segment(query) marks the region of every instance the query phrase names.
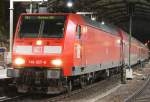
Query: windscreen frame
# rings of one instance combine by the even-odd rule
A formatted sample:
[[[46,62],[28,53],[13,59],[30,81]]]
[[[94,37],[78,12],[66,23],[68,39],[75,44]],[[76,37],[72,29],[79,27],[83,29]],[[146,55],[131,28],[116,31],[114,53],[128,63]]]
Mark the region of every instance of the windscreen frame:
[[[20,38],[63,38],[65,35],[66,24],[68,16],[69,15],[22,15],[20,21],[18,25],[17,36],[15,37]],[[63,27],[62,36],[60,36],[56,37],[58,36],[54,37],[56,36],[50,37],[52,36],[47,37],[49,36],[44,37],[38,36],[34,37],[22,37],[20,36],[20,32],[22,25],[23,22],[25,17],[27,17],[27,19],[30,19],[28,17],[40,17],[41,20],[48,20],[48,19],[52,20],[54,18],[47,18],[50,17],[59,17],[57,18],[62,17],[63,17],[62,21],[63,19],[62,25],[63,23]],[[39,31],[38,30],[38,34],[39,36]],[[44,29],[42,32],[43,34]],[[43,26],[45,26],[44,24]],[[35,19],[36,21],[36,18]],[[57,22],[57,19],[56,20]]]

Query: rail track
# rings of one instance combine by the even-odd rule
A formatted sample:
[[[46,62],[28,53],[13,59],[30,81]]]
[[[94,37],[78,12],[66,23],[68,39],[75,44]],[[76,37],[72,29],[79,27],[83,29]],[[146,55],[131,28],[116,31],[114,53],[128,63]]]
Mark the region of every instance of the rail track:
[[[96,92],[92,90],[99,90],[106,88],[104,87],[107,86],[110,84],[113,84],[111,83],[112,79],[117,80],[117,83],[119,83],[118,81],[120,80],[118,80],[120,76],[119,74],[117,75],[115,75],[109,78],[101,80],[90,85],[88,85],[83,88],[78,88],[68,93],[64,93],[57,95],[38,95],[32,94],[34,95],[30,94],[16,94],[16,93],[13,95],[12,96],[13,92],[9,94],[11,94],[11,96],[8,95],[0,97],[0,102],[61,102],[59,101],[63,102],[67,102],[65,101],[67,99],[72,100],[72,97],[79,97],[76,95],[83,96],[84,94],[88,95],[92,94],[91,91],[93,91],[94,94]],[[105,84],[106,82],[107,84]],[[70,101],[66,101],[68,102]],[[82,95],[79,95],[80,94]]]
[[[141,88],[134,93],[129,97],[124,100],[124,102],[150,102],[150,76],[149,74],[146,81]]]
[[[63,94],[59,96],[54,97],[47,100],[47,102],[57,102],[69,97],[73,96],[73,95],[83,92],[81,91],[85,91],[91,88],[93,88],[97,86],[101,83],[105,81],[100,81],[102,82],[95,83],[84,88],[75,90],[69,93]]]
[[[23,94],[17,93],[17,91],[15,87],[11,84],[9,84],[5,81],[1,81],[4,83],[1,85],[0,86],[0,102],[16,102],[16,100],[25,98],[26,97],[30,95],[31,94]]]
[[[111,81],[113,77],[115,80],[117,80],[117,82],[114,82],[119,84],[119,80],[117,80],[117,79],[119,79],[118,77],[120,77],[120,75],[116,75],[111,77],[110,79],[101,80],[102,81],[97,82],[80,89],[75,90],[69,93],[63,94],[62,95],[59,95],[55,97],[49,98],[48,99],[44,100],[44,102],[60,102],[61,101],[61,102],[66,102],[66,100],[65,99],[74,97],[75,95],[81,94],[81,96],[83,96],[83,94],[86,94],[89,95],[89,94],[93,94],[90,91],[93,91],[93,93],[96,93],[96,91],[93,91],[93,90],[97,90],[98,91],[98,90],[104,89],[106,85],[107,87],[108,83],[107,83],[108,81]],[[107,89],[102,91],[106,91]],[[104,87],[100,86],[103,85]],[[118,78],[116,79],[116,77]],[[105,84],[106,82],[107,84]],[[109,83],[110,84],[111,82]],[[110,88],[111,89],[111,88]],[[108,90],[109,90],[109,89]]]
[[[0,97],[0,102],[15,102],[15,100],[25,97],[27,95],[15,95],[17,96],[10,97],[6,96]]]
[[[115,75],[107,79],[104,79],[100,81],[94,83],[90,85],[88,85],[83,88],[82,89],[77,87],[77,88],[72,91],[68,93],[64,93],[55,95],[51,95],[35,94],[16,94],[12,96],[6,96],[0,97],[0,102],[61,102],[59,101],[64,102],[70,102],[71,99],[73,102],[73,98],[80,97],[80,96],[84,98],[86,97],[84,96],[89,96],[93,94],[94,93],[98,92],[98,91],[102,93],[106,91],[107,90],[111,89],[113,86],[111,88],[107,89],[108,84],[109,85],[113,85],[111,84],[118,83],[116,84],[120,83],[119,80],[118,81],[120,75]],[[112,79],[116,80],[113,83],[112,81],[111,83]],[[100,90],[102,89],[103,91]],[[106,90],[103,90],[104,89]]]

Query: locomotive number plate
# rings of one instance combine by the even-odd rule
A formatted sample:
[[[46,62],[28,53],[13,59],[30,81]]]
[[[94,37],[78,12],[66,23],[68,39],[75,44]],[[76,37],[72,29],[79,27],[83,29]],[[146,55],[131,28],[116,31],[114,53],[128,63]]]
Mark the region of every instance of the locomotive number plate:
[[[46,61],[40,60],[29,60],[29,64],[46,64]]]

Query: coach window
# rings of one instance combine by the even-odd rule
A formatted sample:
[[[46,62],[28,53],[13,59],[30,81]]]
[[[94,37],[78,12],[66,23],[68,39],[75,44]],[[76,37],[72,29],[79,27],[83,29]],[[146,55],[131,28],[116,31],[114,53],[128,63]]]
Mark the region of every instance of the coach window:
[[[77,33],[76,38],[80,39],[81,35],[81,26],[79,25],[77,25]]]

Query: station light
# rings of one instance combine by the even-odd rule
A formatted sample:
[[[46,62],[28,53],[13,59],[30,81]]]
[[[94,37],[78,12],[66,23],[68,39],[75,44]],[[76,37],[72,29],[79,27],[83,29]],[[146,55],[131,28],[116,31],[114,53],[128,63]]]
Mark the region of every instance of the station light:
[[[106,23],[103,21],[100,23],[103,25]]]
[[[96,17],[92,17],[91,20],[95,21],[96,19]]]
[[[71,8],[73,6],[73,2],[72,1],[68,1],[67,3],[67,7]]]

